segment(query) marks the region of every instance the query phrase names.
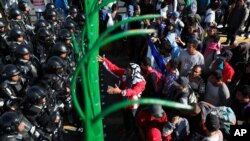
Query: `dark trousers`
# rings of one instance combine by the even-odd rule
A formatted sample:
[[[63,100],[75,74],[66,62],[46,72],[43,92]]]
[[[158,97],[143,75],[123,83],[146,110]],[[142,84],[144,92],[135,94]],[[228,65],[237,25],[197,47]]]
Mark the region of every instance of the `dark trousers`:
[[[239,29],[237,29],[234,27],[232,27],[228,26],[227,33],[227,42],[229,42],[231,44],[235,41],[238,30]]]
[[[136,128],[135,116],[137,109],[123,109],[122,114],[123,112],[123,122],[126,132],[127,133],[131,131],[135,132],[137,127]]]

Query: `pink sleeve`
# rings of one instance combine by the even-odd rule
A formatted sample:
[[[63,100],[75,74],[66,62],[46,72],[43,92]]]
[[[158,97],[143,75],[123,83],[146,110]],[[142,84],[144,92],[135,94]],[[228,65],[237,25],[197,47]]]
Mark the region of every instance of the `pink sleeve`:
[[[103,63],[105,67],[107,70],[121,78],[125,71],[125,69],[119,67],[114,64],[107,59],[106,60],[105,58]]]

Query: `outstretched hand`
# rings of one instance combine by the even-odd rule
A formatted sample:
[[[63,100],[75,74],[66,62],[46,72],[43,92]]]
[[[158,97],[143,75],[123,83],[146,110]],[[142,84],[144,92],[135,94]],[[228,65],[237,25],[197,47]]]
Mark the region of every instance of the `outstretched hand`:
[[[104,62],[105,56],[105,55],[102,56],[98,55],[97,57],[97,61],[100,62]]]
[[[121,90],[122,91],[115,83],[115,87],[113,87],[109,86],[107,90],[107,93],[110,94],[121,94]]]

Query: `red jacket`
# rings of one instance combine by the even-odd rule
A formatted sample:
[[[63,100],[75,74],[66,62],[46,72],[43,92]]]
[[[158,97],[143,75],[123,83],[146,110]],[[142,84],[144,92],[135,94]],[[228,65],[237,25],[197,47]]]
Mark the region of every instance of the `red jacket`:
[[[136,117],[136,122],[140,129],[142,129],[144,133],[145,136],[149,130],[153,128],[156,128],[160,130],[161,132],[164,125],[168,120],[166,113],[164,112],[162,117],[160,118],[156,118],[150,114],[147,110],[143,109],[138,113],[138,115]],[[165,141],[170,141],[171,139],[171,135],[167,135],[169,136],[163,137]]]
[[[229,82],[227,81],[232,81],[233,77],[235,72],[231,65],[227,62],[224,62],[224,68],[222,72],[223,76],[223,82],[227,84]]]
[[[127,88],[127,82],[125,81],[123,81],[122,77],[124,74],[125,70],[124,68],[120,68],[112,63],[107,59],[104,59],[104,64],[107,69],[112,73],[117,76],[118,76],[121,82],[120,87],[119,87],[123,92],[123,96],[127,97],[128,100],[138,100],[140,97],[142,92],[145,88],[146,82],[144,81],[137,82],[137,83],[132,85],[131,87]],[[138,104],[134,104],[133,106],[126,108],[132,109],[136,109],[140,106]]]

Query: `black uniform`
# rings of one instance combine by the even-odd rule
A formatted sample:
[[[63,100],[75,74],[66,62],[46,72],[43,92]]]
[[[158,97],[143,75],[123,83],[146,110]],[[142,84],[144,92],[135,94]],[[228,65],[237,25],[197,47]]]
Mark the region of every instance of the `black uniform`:
[[[16,59],[14,63],[20,71],[23,77],[25,78],[28,85],[31,85],[36,82],[36,79],[41,75],[40,72],[41,72],[39,60],[35,56],[31,54],[26,45],[19,45],[16,50],[15,53],[15,57]],[[28,55],[28,59],[27,57]]]
[[[39,86],[33,86],[28,89],[26,97],[24,115],[26,115],[29,120],[31,121],[31,123],[41,130],[45,132],[45,134],[49,137],[54,141],[61,141],[62,139],[61,133],[62,129],[62,123],[59,111],[60,106],[56,105],[51,106],[46,100],[47,96],[47,91],[43,88]]]
[[[47,60],[49,56],[49,52],[50,53],[52,48],[54,44],[54,40],[52,36],[51,37],[51,32],[46,28],[42,27],[44,28],[40,28],[37,32],[36,36],[33,42],[34,46],[34,52],[35,56],[37,56],[41,64],[45,63]]]
[[[27,88],[27,84],[20,74],[20,72],[15,65],[11,64],[7,64],[9,65],[4,66],[3,70],[3,74],[2,74],[4,79],[2,83],[1,81],[0,87],[1,97],[7,100],[19,98],[22,98],[24,96],[26,88]],[[19,77],[18,80],[12,80],[13,75],[14,76],[18,76]]]

